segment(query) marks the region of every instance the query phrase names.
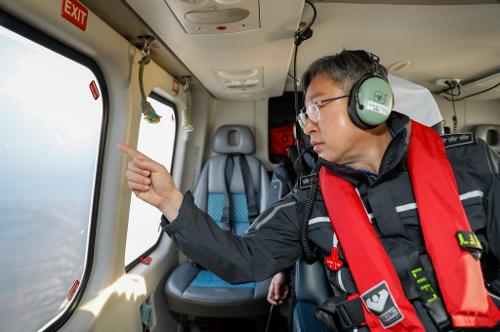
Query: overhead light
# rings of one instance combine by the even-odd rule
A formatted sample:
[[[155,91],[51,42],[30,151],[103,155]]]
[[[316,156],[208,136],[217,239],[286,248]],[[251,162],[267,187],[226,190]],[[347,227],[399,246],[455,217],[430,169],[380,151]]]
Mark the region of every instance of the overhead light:
[[[223,5],[232,5],[240,2],[243,0],[215,0],[215,2],[216,2]]]
[[[186,6],[193,7],[199,7],[205,5],[207,2],[207,0],[175,0],[179,3]]]
[[[241,81],[237,80],[231,80],[229,81],[224,81],[225,85],[227,86],[231,86],[242,85],[243,83]]]
[[[388,70],[391,72],[397,72],[402,71],[406,69],[411,65],[412,65],[412,61],[408,60],[406,61],[402,60],[394,63],[388,66]]]
[[[254,91],[264,87],[263,80],[263,70],[262,66],[257,68],[247,69],[233,70],[221,69],[213,71],[215,75],[224,88],[233,92],[240,92],[249,90]]]
[[[259,86],[259,83],[257,82],[253,84],[247,84],[238,82],[237,84],[230,84],[226,85],[226,88],[231,89],[242,89],[244,92],[245,90],[246,89],[253,88]]]

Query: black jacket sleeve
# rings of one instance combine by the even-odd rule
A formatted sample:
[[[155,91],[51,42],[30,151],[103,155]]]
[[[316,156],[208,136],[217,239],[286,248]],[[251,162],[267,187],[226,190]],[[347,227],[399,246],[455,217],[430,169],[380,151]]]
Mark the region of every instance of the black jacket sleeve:
[[[187,191],[181,206],[178,217],[170,223],[162,216],[162,228],[175,242],[183,253],[205,268],[209,270],[230,283],[239,283],[263,280],[293,264],[301,256],[300,233],[297,218],[296,201],[293,195],[289,195],[272,205],[256,219],[246,234],[240,237],[220,229],[212,219],[195,205],[192,194]]]
[[[487,215],[486,230],[486,235],[490,248],[489,248],[495,257],[499,265],[500,263],[500,183],[499,164],[500,158],[498,154],[489,147],[486,143],[482,142],[487,159],[491,178],[491,186],[486,194],[487,206],[486,217]]]

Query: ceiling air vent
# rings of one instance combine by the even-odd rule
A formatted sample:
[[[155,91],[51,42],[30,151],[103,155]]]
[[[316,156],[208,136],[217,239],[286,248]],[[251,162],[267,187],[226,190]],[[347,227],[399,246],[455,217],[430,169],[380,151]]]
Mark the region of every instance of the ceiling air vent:
[[[250,14],[247,10],[239,8],[231,8],[229,9],[225,9],[213,11],[195,11],[189,12],[185,14],[185,18],[189,21],[196,24],[225,24],[237,22],[244,20]]]
[[[217,34],[246,31],[260,28],[260,23],[259,4],[258,0],[164,0],[175,15],[187,33],[192,34]]]

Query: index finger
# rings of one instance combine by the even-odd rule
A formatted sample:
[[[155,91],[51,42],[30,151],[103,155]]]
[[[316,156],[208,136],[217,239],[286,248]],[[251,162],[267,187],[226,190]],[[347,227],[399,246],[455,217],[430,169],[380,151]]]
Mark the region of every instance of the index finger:
[[[118,144],[117,147],[119,150],[126,154],[133,159],[135,156],[141,157],[145,159],[149,159],[149,158],[140,152],[135,149],[131,148],[129,145],[125,144]]]

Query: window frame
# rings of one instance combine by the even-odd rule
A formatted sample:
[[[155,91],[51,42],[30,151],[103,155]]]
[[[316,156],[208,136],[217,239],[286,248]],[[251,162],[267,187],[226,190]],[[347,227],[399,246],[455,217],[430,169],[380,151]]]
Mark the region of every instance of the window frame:
[[[101,127],[95,174],[95,181],[93,189],[92,206],[89,217],[89,231],[87,245],[87,254],[85,258],[82,279],[76,292],[71,300],[66,307],[41,327],[40,331],[51,331],[59,329],[70,317],[77,307],[82,297],[90,278],[93,262],[98,213],[103,165],[105,145],[109,119],[109,101],[107,85],[102,72],[98,64],[91,58],[71,47],[35,28],[27,23],[18,19],[6,12],[0,9],[0,26],[5,28],[54,52],[59,54],[84,66],[90,70],[95,76],[100,86],[100,93],[102,100],[102,116]]]
[[[170,174],[173,175],[173,166],[175,158],[175,154],[177,139],[179,121],[178,120],[178,113],[176,104],[155,92],[153,91],[147,96],[172,108],[175,116],[175,127],[176,131],[174,137],[171,165],[170,166]],[[160,232],[157,241],[140,255],[125,266],[126,274],[137,265],[138,265],[141,259],[148,256],[150,254],[156,249],[161,241],[164,232]]]

